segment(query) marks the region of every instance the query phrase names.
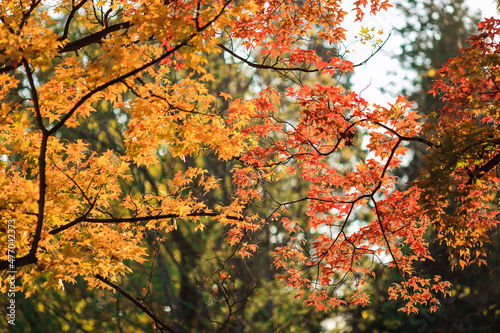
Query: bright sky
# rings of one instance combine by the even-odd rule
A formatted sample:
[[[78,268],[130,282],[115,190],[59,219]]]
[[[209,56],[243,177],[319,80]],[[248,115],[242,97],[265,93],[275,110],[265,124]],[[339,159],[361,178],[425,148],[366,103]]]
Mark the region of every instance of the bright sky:
[[[398,79],[398,78],[387,73],[391,71],[396,71],[401,68],[397,59],[390,56],[397,52],[401,39],[393,35],[383,48],[383,52],[379,52],[365,65],[356,69],[356,73],[351,82],[353,83],[353,91],[358,92],[362,91],[362,96],[370,102],[384,105],[389,102],[394,103],[396,96],[385,95],[380,92],[381,88]],[[383,29],[385,33],[382,37],[385,37],[392,28],[403,24],[404,17],[398,16],[396,9],[392,8],[385,12],[379,13],[377,16],[369,18],[363,22],[363,26],[369,26],[378,29]],[[493,0],[466,0],[466,3],[472,12],[481,11],[483,17],[497,16],[495,6]],[[364,53],[357,51],[351,55],[350,60],[356,63],[360,62],[370,55],[371,48],[367,47]],[[351,33],[346,40],[351,40],[361,29],[348,27]],[[346,22],[352,22],[354,19],[354,15],[346,18]],[[345,0],[346,4],[354,0]]]

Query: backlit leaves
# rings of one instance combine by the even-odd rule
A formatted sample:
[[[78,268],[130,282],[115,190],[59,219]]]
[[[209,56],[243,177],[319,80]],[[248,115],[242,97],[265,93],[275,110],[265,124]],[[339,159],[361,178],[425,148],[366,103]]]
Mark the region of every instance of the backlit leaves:
[[[372,264],[384,262],[398,272],[404,281],[390,288],[389,297],[407,300],[404,312],[416,312],[420,305],[437,311],[436,293],[447,293],[448,284],[439,277],[429,279],[416,269],[417,264],[431,259],[423,234],[433,224],[461,268],[485,256],[486,233],[496,225],[495,196],[498,180],[494,170],[498,161],[498,20],[484,20],[481,34],[470,39],[470,46],[437,73],[433,93],[442,93],[446,104],[438,127],[423,124],[404,96],[386,105],[375,105],[334,82],[320,75],[338,76],[355,71],[355,65],[337,52],[327,60],[306,43],[313,37],[332,48],[345,40],[344,18],[350,8],[343,8],[341,1],[177,1],[141,0],[93,2],[64,0],[57,3],[4,1],[0,21],[0,187],[1,230],[5,230],[7,218],[17,220],[17,266],[22,275],[19,288],[29,295],[43,278],[47,287],[59,288],[61,281],[73,283],[82,276],[90,287],[110,288],[130,271],[126,262],[142,262],[149,257],[145,240],[150,232],[173,233],[181,223],[200,234],[217,223],[224,230],[220,237],[232,250],[232,255],[248,261],[260,251],[259,237],[272,222],[279,227],[280,244],[273,244],[274,265],[285,285],[319,311],[347,304],[366,305],[370,300],[362,288],[373,275]],[[214,57],[239,59],[250,67],[290,79],[286,89],[259,83],[250,91],[234,98],[226,91],[211,91],[216,75],[208,71],[208,60]],[[417,186],[399,192],[396,178],[390,173],[405,161],[408,140],[426,144],[433,153]],[[100,149],[90,143],[94,131],[104,133],[113,122],[120,143]],[[388,1],[355,1],[356,20],[389,8]],[[289,199],[296,194],[273,191],[271,184],[281,181],[304,184],[306,195]],[[203,155],[229,170],[226,180],[218,179],[197,157]],[[2,234],[1,268],[8,269],[6,234]],[[139,187],[146,169],[155,177],[148,188]],[[298,216],[288,216],[288,207],[303,203],[305,208]],[[373,39],[373,30],[362,27],[362,41]],[[165,162],[169,174],[154,173]],[[273,203],[264,210],[256,209],[266,200]],[[350,293],[341,294],[345,283],[350,285]],[[117,116],[111,123],[98,118]],[[213,275],[227,279],[221,270]]]

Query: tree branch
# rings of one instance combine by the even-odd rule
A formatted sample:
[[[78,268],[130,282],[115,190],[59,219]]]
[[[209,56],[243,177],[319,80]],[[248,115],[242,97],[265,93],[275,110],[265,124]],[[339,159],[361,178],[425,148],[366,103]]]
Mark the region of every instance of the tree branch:
[[[168,214],[152,216],[148,216],[125,218],[87,218],[86,215],[80,217],[64,225],[50,231],[50,234],[54,235],[82,222],[101,224],[135,223],[145,221],[150,221],[168,219],[187,217],[216,217],[223,216],[223,214],[214,213],[206,212],[198,212],[184,215],[176,214]],[[243,221],[244,219],[243,217],[231,216],[225,216],[226,219],[232,220]]]
[[[376,121],[372,123],[382,127],[398,137],[400,140],[405,141],[411,141],[423,143],[432,148],[439,148],[440,146],[433,143],[423,138],[417,137],[411,137],[403,136],[393,129],[379,122]]]
[[[47,144],[49,135],[42,122],[40,125],[41,117],[36,89],[31,73],[28,62],[23,58],[23,64],[27,74],[31,89],[31,93],[37,116],[37,119],[41,128],[42,135],[40,147],[40,154],[38,159],[39,171],[39,192],[38,205],[37,222],[32,244],[28,254],[20,258],[15,260],[15,266],[18,267],[38,262],[37,261],[36,254],[41,237],[41,235],[44,219],[45,198],[46,190],[46,158]],[[9,262],[3,259],[0,263],[0,271],[9,268]]]
[[[165,331],[174,333],[176,331],[173,330],[165,323],[160,319],[138,300],[118,286],[107,279],[98,274],[94,277],[101,281],[115,290],[121,294],[130,301],[138,308],[151,318],[154,322],[158,329],[160,329],[162,332]]]
[[[270,69],[278,71],[278,72],[283,71],[298,71],[307,73],[316,72],[323,70],[324,69],[312,68],[290,67],[276,67],[277,62],[273,65],[268,65],[257,63],[252,62],[240,56],[233,51],[222,44],[218,43],[217,46],[228,53],[232,56],[240,60],[249,66],[254,68],[261,69]],[[358,64],[354,64],[353,67],[358,67],[364,65],[374,56],[378,53],[387,42],[391,35],[392,31],[388,36],[384,43],[379,46],[368,58]],[[334,67],[328,67],[327,69],[334,69]]]
[[[35,86],[33,77],[27,60],[23,58],[22,61],[23,65],[25,69],[28,80],[30,87],[30,91],[32,98],[32,99],[34,106],[37,122],[40,129],[43,134],[45,135],[47,134],[47,130],[44,125],[41,113],[41,111],[38,98],[38,94]]]
[[[256,63],[254,63],[240,56],[233,51],[223,45],[219,43],[217,46],[228,53],[232,56],[240,60],[249,66],[254,68],[261,69],[270,69],[278,71],[299,71],[308,73],[313,72],[317,72],[320,70],[316,68],[313,69],[296,67],[277,67],[274,65],[267,65]]]
[[[73,18],[75,14],[88,0],[82,0],[82,1],[72,8],[72,9],[69,15],[65,24],[63,35],[58,38],[58,41],[64,41],[68,36],[69,31],[69,27]]]
[[[467,183],[467,185],[471,185],[472,184],[474,180],[482,178],[484,175],[497,166],[500,162],[500,152],[499,152],[484,165],[481,167],[476,166],[476,167],[473,171],[468,173],[469,177],[469,179]]]
[[[38,1],[32,1],[29,10],[25,13],[23,13],[23,16],[20,24],[18,30],[18,32],[20,32],[24,26],[34,10],[41,2],[41,0],[36,0]]]
[[[70,42],[59,48],[59,53],[64,53],[74,51],[76,52],[82,48],[92,44],[101,43],[102,39],[109,34],[123,29],[127,29],[133,25],[129,22],[124,22],[122,23],[116,24],[108,27],[102,30],[80,39],[75,41]],[[63,36],[59,37],[59,41],[63,37],[67,37]]]

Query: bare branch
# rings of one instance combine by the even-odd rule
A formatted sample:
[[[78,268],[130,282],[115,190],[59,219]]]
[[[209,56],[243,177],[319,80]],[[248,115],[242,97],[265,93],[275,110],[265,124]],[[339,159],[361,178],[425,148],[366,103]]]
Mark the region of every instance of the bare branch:
[[[403,136],[393,129],[381,123],[376,121],[377,122],[372,122],[375,124],[381,127],[382,127],[398,137],[400,140],[405,141],[411,141],[423,143],[432,148],[439,148],[440,146],[433,143],[423,138],[417,137],[411,137]]]
[[[186,217],[219,217],[223,216],[223,214],[204,212],[197,212],[184,215],[174,214],[168,214],[152,216],[148,216],[125,218],[88,218],[84,215],[64,225],[50,231],[49,233],[53,235],[59,233],[76,225],[82,222],[101,224],[135,223],[146,221],[162,220],[167,219],[179,218]],[[230,220],[244,221],[244,217],[228,216],[223,217]]]
[[[133,25],[129,22],[125,22],[117,24],[107,27],[102,30],[80,39],[75,41],[70,42],[59,48],[59,53],[63,53],[70,52],[74,51],[75,52],[87,46],[98,43],[101,43],[103,38],[110,34],[110,33],[118,31],[123,29],[127,29]],[[60,37],[61,39],[64,35]]]
[[[121,294],[152,319],[159,330],[163,331],[170,332],[174,333],[175,331],[168,326],[167,324],[160,319],[138,300],[118,286],[107,279],[98,274],[99,275],[95,275],[95,278],[101,281],[115,290]]]
[[[27,60],[23,59],[22,61],[28,80],[30,87],[30,92],[31,94],[37,121],[39,127],[43,134],[45,135],[47,134],[47,130],[44,125],[41,113],[40,105],[39,104],[38,95],[34,82],[33,76]]]

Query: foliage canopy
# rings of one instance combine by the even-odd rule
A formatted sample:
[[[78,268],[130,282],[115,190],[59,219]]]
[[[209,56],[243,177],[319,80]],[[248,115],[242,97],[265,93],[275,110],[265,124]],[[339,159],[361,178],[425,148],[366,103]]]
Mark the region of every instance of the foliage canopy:
[[[15,260],[9,259],[8,232],[2,233],[0,269],[7,271],[15,266],[19,272],[19,288],[28,296],[40,288],[55,288],[83,277],[90,288],[100,287],[118,291],[149,316],[158,330],[173,331],[172,326],[119,286],[121,277],[132,272],[129,264],[154,258],[147,241],[152,232],[163,237],[188,226],[201,234],[215,230],[229,251],[212,259],[209,273],[200,277],[215,287],[203,291],[207,298],[227,300],[227,316],[211,321],[220,327],[230,326],[240,308],[232,303],[229,286],[238,275],[231,263],[236,257],[250,262],[262,245],[262,233],[277,225],[281,240],[270,244],[278,279],[319,311],[346,304],[365,305],[370,301],[362,286],[374,275],[373,262],[386,262],[400,274],[402,282],[389,287],[389,298],[405,299],[404,312],[417,312],[420,305],[438,310],[437,293],[448,293],[449,283],[438,276],[428,277],[416,268],[418,263],[432,260],[424,234],[434,226],[457,268],[484,263],[487,232],[497,226],[497,166],[500,161],[498,132],[500,20],[488,19],[479,24],[480,33],[470,38],[468,47],[438,71],[432,93],[442,95],[445,105],[437,122],[421,118],[404,96],[384,106],[373,104],[339,84],[339,79],[356,70],[342,46],[345,41],[344,18],[348,10],[338,0],[292,1],[63,0],[55,2],[10,0],[0,3],[0,141],[1,231],[9,228],[7,220],[15,220]],[[270,84],[256,83],[248,93],[231,91],[230,84],[216,85],[216,74],[209,71],[215,58],[249,71],[271,74]],[[396,187],[398,180],[391,172],[403,164],[409,141],[425,145],[431,154],[419,180],[403,191]],[[392,6],[386,0],[354,1],[356,21]],[[281,182],[306,184],[306,192],[295,196],[275,186]],[[374,43],[374,53],[382,43],[369,28],[361,28],[360,40]],[[224,165],[227,171],[223,180],[207,164]],[[317,52],[313,40],[329,47],[330,54]],[[108,131],[120,139],[113,145],[102,134]],[[137,186],[148,173],[149,188]],[[297,215],[289,212],[298,205],[304,208]],[[342,291],[347,285],[351,292],[347,298]]]

